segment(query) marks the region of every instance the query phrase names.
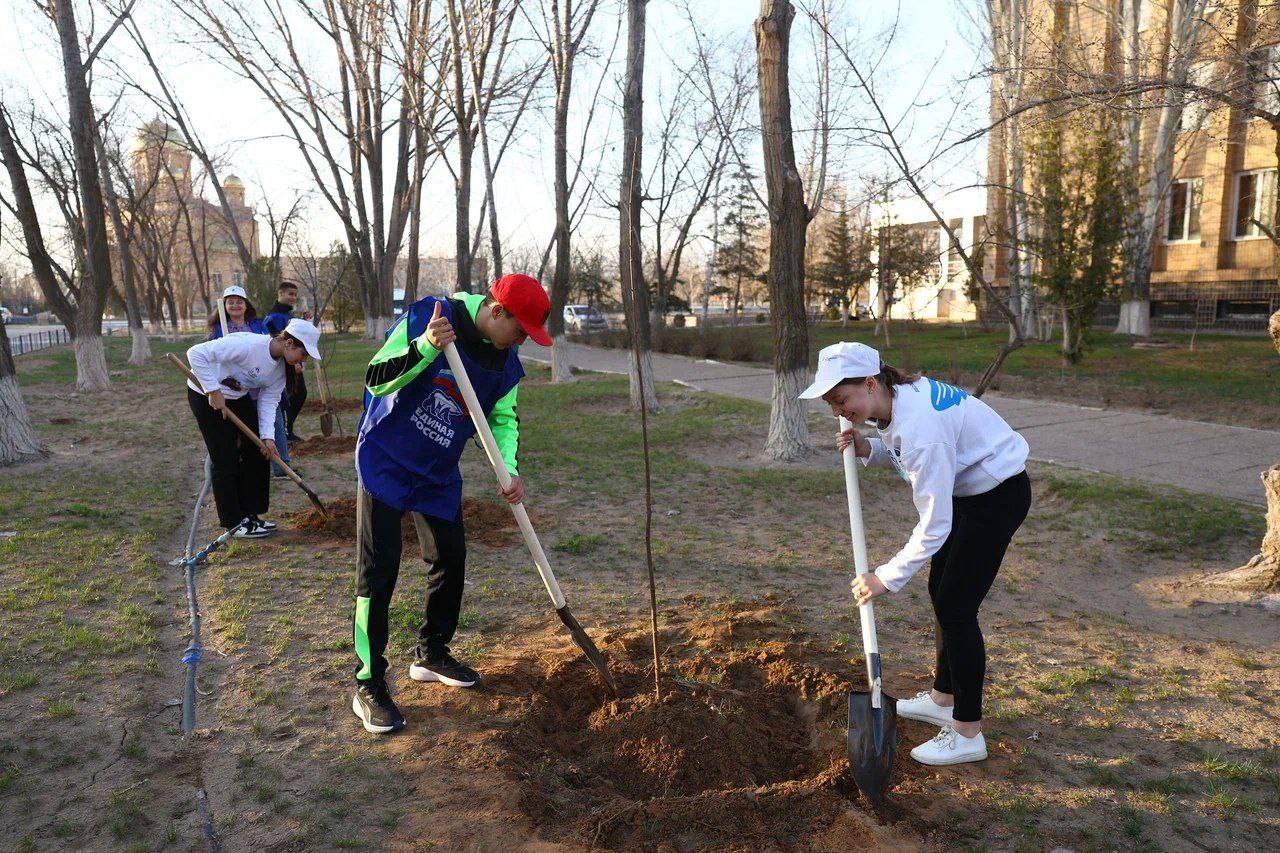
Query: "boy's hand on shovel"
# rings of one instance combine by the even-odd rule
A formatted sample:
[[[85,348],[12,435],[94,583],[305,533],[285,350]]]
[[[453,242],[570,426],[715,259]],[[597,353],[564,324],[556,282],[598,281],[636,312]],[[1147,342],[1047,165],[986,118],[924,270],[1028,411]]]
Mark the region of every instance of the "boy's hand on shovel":
[[[511,478],[510,485],[506,488],[498,486],[498,494],[512,504],[522,503],[525,496],[525,490],[522,477],[516,476]]]
[[[456,335],[448,319],[442,316],[442,305],[438,300],[434,307],[432,317],[427,326],[427,337],[433,347],[442,352],[448,344],[456,340]]]

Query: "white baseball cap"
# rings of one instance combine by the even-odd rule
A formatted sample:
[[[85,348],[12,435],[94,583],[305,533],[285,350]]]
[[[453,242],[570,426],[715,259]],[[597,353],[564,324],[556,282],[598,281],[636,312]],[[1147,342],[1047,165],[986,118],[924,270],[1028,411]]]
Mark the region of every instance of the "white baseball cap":
[[[879,374],[882,366],[880,355],[877,350],[864,344],[855,342],[840,342],[824,348],[820,351],[815,379],[812,385],[798,396],[802,399],[811,399],[820,398],[843,380],[853,378],[862,378]]]
[[[224,300],[228,297],[237,296],[247,300],[247,293],[243,287],[238,285],[230,285],[223,290],[222,297]]]
[[[299,318],[295,318],[290,320],[283,331],[302,343],[309,356],[319,361],[321,357],[318,345],[320,330],[312,322]]]

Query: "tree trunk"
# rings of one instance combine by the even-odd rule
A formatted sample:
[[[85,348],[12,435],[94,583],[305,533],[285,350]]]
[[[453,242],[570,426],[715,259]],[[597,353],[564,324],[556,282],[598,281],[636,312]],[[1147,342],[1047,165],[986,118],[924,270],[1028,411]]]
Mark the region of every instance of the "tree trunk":
[[[1214,584],[1259,592],[1274,592],[1280,590],[1280,463],[1261,474],[1267,499],[1266,529],[1259,553],[1243,567],[1221,574],[1212,580]],[[1269,330],[1275,349],[1280,355],[1280,310],[1270,317]]]
[[[550,295],[551,306],[548,321],[548,330],[553,339],[552,355],[552,382],[573,381],[572,368],[567,356],[563,311],[568,298],[571,267],[571,245],[567,148],[568,122],[574,57],[569,52],[571,21],[566,20],[561,36],[564,41],[559,47],[555,70],[557,89],[553,123],[554,191],[555,219],[555,264]]]
[[[6,329],[2,320],[0,320],[0,465],[6,465],[47,454],[31,425],[27,409],[21,395]]]
[[[74,338],[73,343],[77,372],[76,391],[93,392],[108,390],[110,382],[106,363],[104,346],[101,334],[89,334],[81,333]]]
[[[76,308],[76,325],[71,333],[76,337],[77,389],[84,391],[105,390],[109,385],[101,339],[102,316],[106,295],[112,285],[111,268],[102,191],[94,143],[96,117],[91,103],[71,0],[54,0],[55,19],[62,51],[63,66],[68,98],[68,118],[76,169],[84,237],[83,255],[85,262]]]
[[[769,431],[764,451],[769,458],[786,461],[798,460],[812,453],[805,404],[797,397],[805,387],[808,370],[808,331],[804,297],[804,263],[807,227],[810,217],[794,152],[791,121],[789,73],[789,35],[795,9],[785,0],[762,0],[760,15],[755,25],[758,60],[762,137],[770,219],[770,241],[769,288],[774,349],[774,380]]]
[[[127,319],[132,341],[131,353],[128,363],[137,366],[144,365],[151,356],[149,341],[143,328],[135,281],[135,270],[130,235],[125,228],[118,197],[115,192],[108,159],[100,131],[95,126],[94,135],[95,147],[98,155],[107,206],[115,232],[119,255]]]
[[[649,319],[648,290],[644,280],[640,242],[642,190],[641,163],[643,120],[643,70],[645,47],[645,16],[647,0],[628,0],[628,48],[623,100],[623,155],[619,210],[620,214],[620,248],[619,261],[621,285],[628,322],[634,342],[630,364],[630,400],[632,409],[658,409],[652,373],[651,334]]]

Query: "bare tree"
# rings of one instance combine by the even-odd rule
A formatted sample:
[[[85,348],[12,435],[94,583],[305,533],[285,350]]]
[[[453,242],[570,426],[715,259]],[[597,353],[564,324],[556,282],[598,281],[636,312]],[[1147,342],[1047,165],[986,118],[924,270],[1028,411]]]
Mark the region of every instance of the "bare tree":
[[[112,176],[112,167],[122,162],[119,152],[119,145],[115,144],[116,156],[111,158],[103,141],[105,117],[95,127],[95,143],[99,161],[106,205],[110,215],[120,261],[120,271],[128,326],[131,337],[131,353],[128,363],[135,365],[144,365],[151,355],[149,339],[143,328],[136,283],[136,269],[132,242]]]
[[[342,223],[354,263],[369,338],[379,339],[392,322],[392,290],[396,264],[411,216],[418,168],[414,163],[424,137],[415,131],[418,122],[435,113],[426,106],[430,90],[416,60],[407,63],[405,57],[432,53],[438,42],[429,0],[408,0],[405,13],[389,5],[352,0],[293,0],[293,7],[333,49],[333,84],[315,73],[308,65],[293,16],[281,4],[266,7],[258,18],[235,0],[194,0],[174,5],[195,27],[218,60],[253,84],[283,119],[320,193]]]
[[[645,48],[645,14],[648,0],[627,0],[627,52],[622,111],[623,116],[621,178],[619,205],[620,242],[619,247],[620,282],[627,321],[637,342],[632,350],[630,370],[630,401],[633,408],[658,409],[652,374],[652,348],[649,318],[648,289],[644,280],[641,234],[643,117],[643,72]]]
[[[770,234],[770,254],[768,279],[774,350],[774,378],[769,431],[765,446],[766,457],[789,462],[811,454],[806,406],[798,397],[808,382],[808,324],[805,300],[804,265],[807,230],[822,196],[825,173],[825,153],[819,154],[821,165],[811,188],[812,199],[806,199],[804,183],[796,159],[791,115],[790,40],[795,8],[785,0],[761,0],[760,14],[755,23],[762,136]],[[819,109],[820,146],[825,152],[826,110]],[[821,17],[828,10],[824,1],[817,12]],[[821,50],[825,56],[827,41],[821,40]],[[822,86],[818,98],[825,98],[826,86]]]
[[[555,264],[550,292],[551,309],[548,321],[548,331],[552,338],[552,381],[559,382],[573,380],[572,371],[567,356],[563,312],[569,294],[572,256],[568,132],[575,66],[599,4],[599,0],[586,0],[577,4],[572,0],[543,0],[542,8],[544,25],[539,34],[549,55],[555,94],[553,132],[555,226],[552,239],[555,249]]]

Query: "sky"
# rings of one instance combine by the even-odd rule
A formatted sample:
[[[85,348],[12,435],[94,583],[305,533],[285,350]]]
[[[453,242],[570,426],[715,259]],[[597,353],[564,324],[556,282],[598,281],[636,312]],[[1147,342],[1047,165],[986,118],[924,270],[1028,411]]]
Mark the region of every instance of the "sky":
[[[985,157],[981,142],[953,150],[946,144],[983,123],[987,100],[985,80],[976,75],[982,59],[971,14],[977,0],[847,0],[832,29],[856,46],[855,56],[876,68],[875,86],[913,165],[920,165],[938,193],[977,182]],[[277,115],[248,82],[220,67],[188,43],[189,32],[163,0],[138,0],[135,13],[205,145],[226,155],[232,171],[246,183],[249,204],[288,208],[299,195],[306,199],[305,238],[318,249],[343,236],[336,219],[318,195],[296,147]],[[499,173],[496,192],[503,240],[508,251],[539,252],[549,239],[553,217],[550,113],[527,113]],[[598,91],[602,99],[587,139],[588,162],[599,165],[599,183],[578,232],[579,244],[616,243],[617,143],[621,124],[616,112],[625,41],[618,38],[611,66],[598,59],[578,72],[573,134],[579,133],[590,95]],[[33,101],[51,111],[65,104],[53,25],[36,15],[34,3],[18,1],[0,11],[0,95],[7,104]],[[691,64],[693,41],[681,0],[651,0],[648,7],[645,122],[651,135],[679,70]],[[833,95],[840,109],[834,119],[829,175],[855,191],[865,176],[887,174],[886,160],[856,129],[868,123],[866,98],[848,79],[839,56],[833,57]],[[703,35],[741,47],[745,61],[754,61],[752,24],[760,9],[757,0],[689,0]],[[804,15],[805,3],[798,1],[792,48],[793,112],[799,157],[804,158],[812,120],[815,38]],[[453,255],[454,201],[452,180],[446,168],[436,166],[425,184],[422,244],[425,255]],[[608,54],[621,24],[619,0],[604,0],[593,29],[597,53]],[[123,32],[117,32],[102,54],[140,80],[150,82]],[[104,32],[106,24],[104,0],[79,0],[80,28]],[[93,91],[100,108],[120,91],[114,68],[101,62]],[[5,222],[0,222],[0,259],[25,269],[25,260],[15,256],[16,236]],[[143,120],[156,112],[143,99],[126,91],[121,111]],[[741,155],[759,173],[759,137]],[[310,46],[318,64],[328,59],[321,43]],[[473,190],[473,227],[483,189]]]

